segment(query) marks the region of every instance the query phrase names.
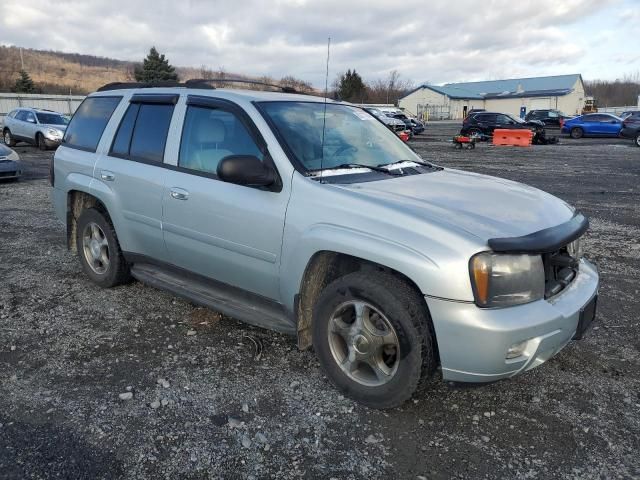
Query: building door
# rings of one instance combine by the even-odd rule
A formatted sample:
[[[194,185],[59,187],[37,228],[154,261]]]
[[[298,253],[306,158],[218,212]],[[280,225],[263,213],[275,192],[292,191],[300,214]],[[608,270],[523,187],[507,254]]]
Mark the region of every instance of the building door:
[[[469,106],[465,105],[463,107],[463,118],[466,118],[467,116],[468,107]]]

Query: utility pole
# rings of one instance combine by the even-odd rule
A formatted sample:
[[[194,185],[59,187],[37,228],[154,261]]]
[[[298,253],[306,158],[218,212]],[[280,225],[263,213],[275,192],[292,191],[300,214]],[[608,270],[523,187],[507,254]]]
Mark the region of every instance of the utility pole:
[[[21,65],[21,69],[24,70],[24,65],[23,54],[23,50],[21,46],[20,49],[20,55]]]

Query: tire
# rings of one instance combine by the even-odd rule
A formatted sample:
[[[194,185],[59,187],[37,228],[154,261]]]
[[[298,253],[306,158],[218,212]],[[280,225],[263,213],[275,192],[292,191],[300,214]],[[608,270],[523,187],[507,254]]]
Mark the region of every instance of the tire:
[[[334,281],[324,289],[314,307],[312,332],[314,349],[327,376],[341,393],[367,406],[378,409],[394,408],[402,404],[425,387],[436,367],[435,345],[430,320],[423,297],[407,284],[390,273],[370,269],[349,274]],[[362,328],[358,330],[356,316],[358,310],[365,313],[360,315]],[[368,355],[369,361],[356,358],[364,354]],[[378,372],[373,368],[369,362],[374,363]]]
[[[38,132],[36,135],[36,145],[40,151],[45,151],[48,149],[46,144],[45,139],[42,133]]]
[[[77,251],[83,270],[92,281],[102,287],[108,288],[123,284],[130,280],[129,266],[125,260],[120,248],[114,228],[109,218],[95,208],[90,208],[83,211],[77,221],[76,238]]]
[[[6,128],[3,133],[3,139],[5,144],[10,147],[14,147],[17,143],[14,139],[9,129],[7,128]]]
[[[578,127],[575,127],[571,129],[570,134],[571,138],[575,139],[579,139],[583,137],[584,136],[584,132],[582,128]]]
[[[635,139],[635,143],[637,147],[640,147],[640,132],[638,132]]]

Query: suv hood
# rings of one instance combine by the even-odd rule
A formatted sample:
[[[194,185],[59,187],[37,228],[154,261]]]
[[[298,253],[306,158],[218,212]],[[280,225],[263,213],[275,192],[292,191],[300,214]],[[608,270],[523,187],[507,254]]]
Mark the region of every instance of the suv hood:
[[[386,205],[424,219],[467,232],[485,241],[491,238],[522,236],[569,221],[574,216],[574,209],[558,198],[538,189],[509,180],[468,172],[450,169],[444,169],[440,171],[372,182],[342,186],[368,198],[373,202]]]

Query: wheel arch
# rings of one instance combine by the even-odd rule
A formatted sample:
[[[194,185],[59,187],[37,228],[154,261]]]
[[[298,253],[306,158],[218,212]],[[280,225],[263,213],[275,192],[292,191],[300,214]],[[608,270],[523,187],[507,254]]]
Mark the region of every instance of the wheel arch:
[[[77,189],[71,189],[67,193],[66,237],[67,248],[75,252],[77,250],[75,241],[74,240],[77,234],[77,222],[83,210],[90,208],[95,208],[108,217],[112,221],[108,210],[104,203],[97,197],[85,191]]]
[[[350,273],[363,270],[368,271],[373,275],[377,272],[386,272],[401,280],[414,290],[419,297],[423,299],[423,294],[418,284],[403,272],[368,259],[332,250],[319,250],[312,255],[306,265],[300,284],[298,293],[295,297],[295,310],[298,348],[302,350],[308,349],[312,343],[312,335],[311,330],[313,319],[313,308],[323,289],[332,282]],[[436,358],[439,358],[436,338],[427,303],[423,301],[421,306],[424,310],[429,321],[428,327],[433,338]]]

